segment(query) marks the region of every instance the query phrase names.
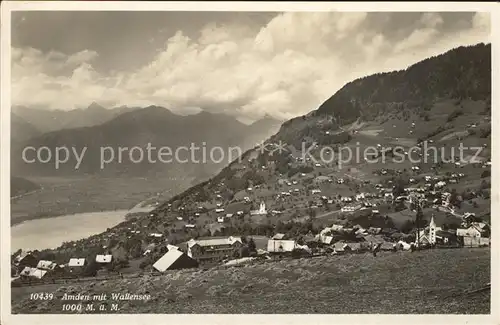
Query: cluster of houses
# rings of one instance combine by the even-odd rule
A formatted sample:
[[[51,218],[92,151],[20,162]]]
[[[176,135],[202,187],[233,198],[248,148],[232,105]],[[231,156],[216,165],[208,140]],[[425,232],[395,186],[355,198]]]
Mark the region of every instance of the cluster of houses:
[[[388,239],[381,228],[371,227],[366,229],[358,225],[353,227],[347,227],[335,224],[325,228],[315,235],[309,234],[298,240],[292,239],[281,233],[276,234],[271,238],[259,238],[254,255],[267,258],[271,255],[285,255],[299,252],[306,255],[316,254],[320,255],[329,254],[337,255],[348,253],[359,253],[376,250],[381,251],[411,250],[417,248],[457,244],[466,247],[479,247],[490,246],[490,227],[487,223],[474,221],[474,214],[468,214],[464,219],[464,227],[454,230],[445,230],[441,227],[437,226],[433,217],[428,225],[417,234],[414,241],[409,242],[402,237],[398,240]],[[242,237],[236,236],[214,237],[192,239],[176,246],[168,244],[166,252],[152,264],[152,269],[157,272],[224,263],[242,256],[236,253],[245,245]],[[58,264],[52,261],[37,259],[34,254],[27,252],[16,256],[13,261],[13,266],[16,271],[13,280],[20,278],[42,280],[49,278],[56,278],[70,275],[77,276],[83,276],[82,271],[88,263],[87,258],[72,258],[65,264]],[[95,256],[95,262],[102,266],[113,262],[113,256],[109,254]],[[350,240],[345,240],[344,234],[350,234]],[[259,211],[263,212],[266,206],[261,205]]]
[[[455,184],[466,175],[462,173],[454,173],[448,177],[428,176],[421,177],[426,181],[425,185],[418,187],[408,187],[404,188],[404,193],[396,197],[393,195],[394,187],[385,187],[381,184],[376,184],[375,187],[379,192],[363,192],[355,194],[351,196],[342,196],[339,201],[342,205],[341,212],[351,213],[356,211],[376,207],[376,202],[381,200],[391,204],[395,202],[406,201],[410,195],[419,198],[426,198],[434,205],[450,206],[450,201],[451,193],[443,191],[446,185],[451,184]],[[277,199],[284,198],[291,195],[300,193],[300,189],[297,188],[277,194]],[[314,179],[316,183],[333,182],[332,177],[326,176],[318,176]],[[282,179],[277,183],[289,185],[296,185],[297,181],[292,182]],[[334,200],[323,196],[321,203],[334,203]],[[310,191],[311,195],[319,194],[321,191],[318,187]],[[419,181],[416,177],[409,179],[410,184],[418,183]],[[417,173],[421,172],[418,166],[413,166],[412,170]],[[343,185],[344,181],[342,178],[338,178],[336,182]],[[387,174],[387,170],[382,170],[380,174]],[[377,209],[374,213],[378,213]]]
[[[446,245],[457,239],[463,246],[470,247],[490,246],[489,227],[486,223],[478,222],[473,222],[466,228],[456,230],[456,232],[444,230],[435,223],[432,217],[429,225],[420,231],[415,241],[409,242],[402,239],[398,241],[389,241],[383,236],[381,228],[371,227],[365,229],[359,225],[351,228],[336,224],[325,228],[315,236],[307,235],[299,241],[291,238],[287,238],[285,234],[279,233],[266,240],[267,244],[259,245],[256,251],[257,256],[263,256],[267,257],[271,254],[288,254],[299,251],[310,254],[317,253],[324,253],[339,254],[364,252],[376,249],[384,251],[410,250],[414,247],[432,247],[439,244]],[[170,246],[169,251],[153,265],[154,269],[161,272],[181,267],[194,267],[205,264],[223,262],[233,258],[234,252],[244,246],[242,238],[237,236],[228,236],[230,237],[216,238],[192,239],[185,243],[175,246]],[[354,233],[356,241],[334,240],[337,234]]]
[[[87,258],[70,258],[68,262],[64,264],[58,264],[52,261],[38,259],[35,253],[29,251],[27,252],[22,252],[18,255],[14,257],[12,264],[12,270],[13,280],[19,279],[25,279],[40,280],[50,278],[55,278],[81,276],[88,263]],[[100,254],[95,256],[95,262],[101,266],[109,265],[113,261],[113,256],[110,254]]]

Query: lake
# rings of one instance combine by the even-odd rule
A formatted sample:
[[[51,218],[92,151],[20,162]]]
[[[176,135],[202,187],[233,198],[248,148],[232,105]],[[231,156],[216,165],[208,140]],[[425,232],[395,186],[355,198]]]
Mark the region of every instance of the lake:
[[[20,248],[24,250],[28,250],[54,248],[60,246],[63,242],[82,239],[105,231],[106,229],[114,226],[125,220],[125,216],[130,210],[116,210],[112,211],[81,213],[56,217],[31,220],[29,220],[11,227],[11,252],[14,252]]]

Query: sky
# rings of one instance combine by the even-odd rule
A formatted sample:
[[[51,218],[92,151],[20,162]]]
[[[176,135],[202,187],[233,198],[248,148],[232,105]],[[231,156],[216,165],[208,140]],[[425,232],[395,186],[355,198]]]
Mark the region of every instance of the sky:
[[[146,12],[24,11],[12,13],[12,104],[33,107],[68,110],[86,107],[94,101],[107,108],[125,105],[135,107],[153,105],[164,106],[179,114],[192,114],[202,110],[231,115],[243,121],[253,121],[267,114],[280,119],[288,119],[314,110],[344,85],[357,78],[376,73],[403,69],[421,60],[459,46],[490,42],[490,18],[488,13],[454,12],[394,12],[384,13],[338,12]]]

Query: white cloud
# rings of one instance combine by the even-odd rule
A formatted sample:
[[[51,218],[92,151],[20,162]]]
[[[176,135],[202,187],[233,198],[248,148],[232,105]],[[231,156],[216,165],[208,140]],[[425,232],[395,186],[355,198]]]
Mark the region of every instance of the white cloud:
[[[429,28],[435,28],[439,26],[444,22],[442,17],[437,13],[431,12],[433,13],[425,13],[421,16],[420,21],[420,23]]]
[[[430,43],[438,34],[438,30],[431,28],[423,28],[414,31],[405,39],[396,45],[395,50],[396,53],[400,53],[404,51],[411,50],[418,47],[424,46]]]
[[[479,32],[487,34],[489,39],[490,33],[490,28],[491,24],[490,20],[491,18],[489,13],[479,12],[474,15],[472,22],[473,28]]]
[[[68,64],[81,64],[92,60],[98,56],[98,54],[94,51],[85,50],[74,54],[69,57],[68,58],[66,62]]]
[[[286,13],[278,15],[255,34],[243,25],[206,25],[197,39],[191,39],[180,31],[168,40],[153,61],[133,72],[119,72],[105,76],[92,68],[92,61],[98,57],[96,52],[88,50],[70,55],[57,52],[45,53],[32,48],[12,49],[13,68],[12,97],[15,104],[45,106],[64,109],[86,106],[95,101],[107,105],[127,105],[131,106],[162,105],[176,111],[187,113],[204,109],[232,114],[243,119],[255,119],[267,113],[282,118],[289,118],[312,111],[337,90],[352,79],[377,72],[403,68],[424,58],[466,43],[472,44],[486,40],[489,33],[489,16],[477,14],[470,29],[444,33],[440,29],[444,21],[438,13],[423,13],[413,31],[409,31],[403,39],[396,40],[386,37],[382,30],[375,30],[366,23],[367,13]]]
[[[405,39],[404,39],[396,45],[395,50],[396,53],[400,52],[414,49],[431,43],[440,34],[438,29],[444,22],[439,13],[432,12],[422,14],[418,23],[419,28],[415,30]]]

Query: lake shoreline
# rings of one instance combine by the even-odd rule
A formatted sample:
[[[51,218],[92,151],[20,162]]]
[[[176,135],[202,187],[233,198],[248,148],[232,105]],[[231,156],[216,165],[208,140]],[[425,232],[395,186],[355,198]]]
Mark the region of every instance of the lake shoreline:
[[[30,220],[26,220],[11,227],[11,251],[13,252],[19,249],[26,250],[36,250],[53,249],[61,246],[64,242],[77,241],[106,231],[106,229],[114,227],[122,222],[126,221],[126,216],[129,210],[115,210],[79,213],[45,218],[39,218]]]
[[[76,212],[76,211],[68,214],[46,215],[34,215],[30,216],[20,217],[13,219],[11,219],[11,228],[19,225],[29,221],[38,220],[57,218],[59,217],[68,216],[79,214],[90,213],[98,213],[105,212],[120,211],[124,209],[118,209],[116,210],[106,210],[82,211]]]
[[[13,227],[21,224],[27,221],[46,219],[55,218],[64,216],[68,216],[77,214],[92,213],[101,213],[117,211],[122,211],[126,210],[128,214],[135,214],[139,215],[143,214],[147,214],[156,207],[151,205],[147,205],[145,204],[154,198],[148,198],[138,203],[133,205],[131,208],[119,207],[115,209],[106,209],[94,210],[90,209],[88,210],[84,209],[77,211],[72,211],[68,213],[40,215],[32,215],[24,216],[13,218],[11,216],[11,222],[10,226]]]

